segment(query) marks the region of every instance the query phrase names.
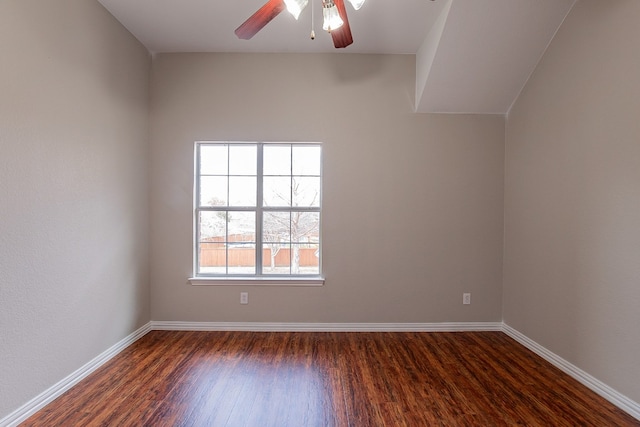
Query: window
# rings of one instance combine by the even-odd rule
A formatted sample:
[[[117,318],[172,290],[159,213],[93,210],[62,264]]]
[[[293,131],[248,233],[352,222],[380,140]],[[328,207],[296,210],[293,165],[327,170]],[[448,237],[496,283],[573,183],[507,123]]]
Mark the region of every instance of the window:
[[[320,234],[321,212],[321,145],[317,143],[253,143],[231,142],[196,142],[195,215],[195,277],[251,278],[302,277],[319,277],[321,273],[321,243]]]

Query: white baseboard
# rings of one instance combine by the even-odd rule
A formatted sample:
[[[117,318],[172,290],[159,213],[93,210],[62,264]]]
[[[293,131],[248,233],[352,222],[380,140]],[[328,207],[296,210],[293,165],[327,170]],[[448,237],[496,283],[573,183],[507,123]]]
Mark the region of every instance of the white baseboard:
[[[152,330],[151,323],[148,323],[132,333],[66,377],[26,403],[16,410],[0,420],[0,427],[14,427],[21,423],[61,395],[115,356],[134,342]]]
[[[282,332],[402,332],[446,332],[469,331],[502,331],[502,322],[475,322],[459,323],[455,322],[445,323],[274,323],[252,322],[190,322],[168,321],[151,321],[152,330],[224,331]]]
[[[561,370],[632,416],[640,421],[640,404],[628,398],[594,377],[529,338],[506,324],[503,324],[503,332]]]

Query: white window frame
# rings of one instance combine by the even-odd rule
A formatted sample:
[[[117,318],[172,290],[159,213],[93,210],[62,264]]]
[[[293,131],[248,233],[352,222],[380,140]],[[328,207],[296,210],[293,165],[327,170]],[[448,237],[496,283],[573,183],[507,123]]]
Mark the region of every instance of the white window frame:
[[[194,210],[193,253],[193,276],[188,280],[191,285],[240,285],[247,284],[305,286],[320,286],[324,284],[324,278],[322,274],[322,198],[323,150],[322,143],[312,142],[220,141],[196,141],[194,147]],[[247,212],[256,212],[256,241],[255,245],[256,261],[256,274],[227,274],[199,273],[200,242],[200,227],[199,223],[200,213],[206,211]],[[318,274],[266,274],[262,271],[263,265],[262,219],[265,212],[318,212],[320,220],[318,242],[319,261]],[[248,145],[257,147],[257,190],[255,207],[240,207],[226,206],[222,207],[202,206],[200,200],[200,147],[206,145],[218,145],[235,146]],[[297,206],[281,207],[271,207],[263,206],[263,148],[268,145],[277,146],[315,146],[320,147],[320,190],[318,207],[301,207]]]

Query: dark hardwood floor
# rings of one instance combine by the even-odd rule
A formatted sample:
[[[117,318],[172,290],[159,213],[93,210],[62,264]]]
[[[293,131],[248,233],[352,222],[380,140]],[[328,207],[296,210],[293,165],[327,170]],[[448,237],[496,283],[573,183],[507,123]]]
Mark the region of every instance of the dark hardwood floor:
[[[640,426],[640,422],[634,419],[500,332],[416,333],[285,333],[152,331],[25,422],[21,426],[248,426],[253,427],[362,426]]]

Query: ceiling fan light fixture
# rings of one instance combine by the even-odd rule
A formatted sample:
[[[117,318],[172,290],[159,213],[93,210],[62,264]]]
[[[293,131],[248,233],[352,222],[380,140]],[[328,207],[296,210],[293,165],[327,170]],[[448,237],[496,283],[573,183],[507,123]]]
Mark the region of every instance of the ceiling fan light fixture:
[[[308,3],[308,0],[283,0],[288,12],[291,13],[296,20],[298,19],[301,13],[306,7]]]
[[[330,32],[339,28],[345,23],[340,16],[338,9],[335,4],[333,0],[323,0],[323,15],[324,19],[323,24],[323,29],[328,32]]]
[[[359,10],[362,7],[366,0],[348,0],[351,4],[355,10]]]

